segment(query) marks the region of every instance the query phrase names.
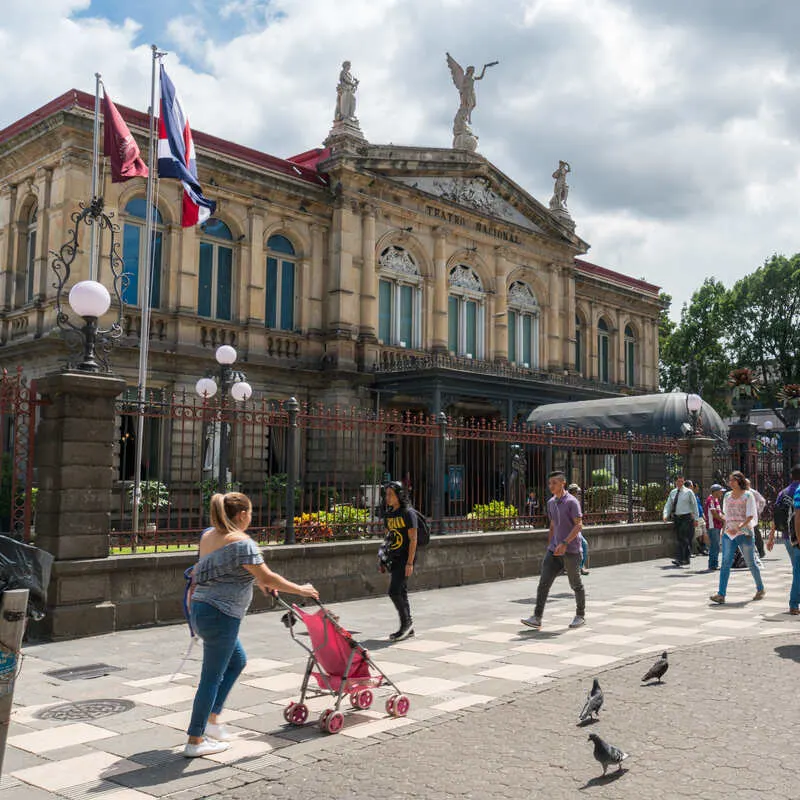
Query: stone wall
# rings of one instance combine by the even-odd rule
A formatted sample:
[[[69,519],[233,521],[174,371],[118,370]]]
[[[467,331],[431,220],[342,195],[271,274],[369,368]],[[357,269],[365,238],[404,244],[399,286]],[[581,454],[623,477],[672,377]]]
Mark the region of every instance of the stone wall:
[[[154,555],[123,556],[55,562],[49,596],[51,608],[43,623],[30,629],[36,638],[70,638],[177,621],[182,618],[183,572],[196,561],[194,553],[166,553]],[[434,537],[423,553],[411,584],[413,591],[537,575],[545,548],[547,531],[511,531]],[[312,581],[320,591],[323,602],[341,601],[385,594],[388,581],[377,571],[376,540],[268,547],[264,553],[270,567],[296,582]],[[671,527],[660,522],[629,525],[592,526],[585,531],[590,544],[590,567],[656,559],[672,555],[674,538]],[[256,593],[253,610],[272,608],[272,601]]]

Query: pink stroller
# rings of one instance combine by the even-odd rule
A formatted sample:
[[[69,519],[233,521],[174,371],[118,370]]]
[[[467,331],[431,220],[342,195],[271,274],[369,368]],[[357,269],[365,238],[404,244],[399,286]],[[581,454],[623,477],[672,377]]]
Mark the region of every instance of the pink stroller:
[[[325,710],[319,718],[319,726],[325,733],[336,734],[342,730],[345,715],[339,710],[345,696],[349,696],[352,707],[357,710],[368,710],[374,702],[373,690],[386,685],[393,690],[385,705],[387,714],[394,717],[406,717],[410,707],[410,701],[386,675],[378,668],[365,650],[321,603],[317,603],[319,609],[311,614],[296,605],[289,605],[273,592],[278,602],[288,610],[287,626],[292,637],[309,655],[298,702],[291,702],[284,710],[284,717],[287,723],[298,726],[307,723],[309,712],[305,698],[331,696],[335,698],[334,707]],[[311,643],[311,648],[295,636],[293,617],[299,618],[307,628]],[[309,687],[311,677],[317,683],[316,687]]]

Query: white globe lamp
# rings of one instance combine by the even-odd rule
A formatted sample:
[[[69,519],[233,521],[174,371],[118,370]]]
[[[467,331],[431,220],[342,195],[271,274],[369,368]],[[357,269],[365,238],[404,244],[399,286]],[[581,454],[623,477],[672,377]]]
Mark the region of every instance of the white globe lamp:
[[[231,388],[231,395],[235,401],[242,402],[248,400],[252,395],[253,390],[249,383],[245,381],[236,381]]]
[[[702,408],[703,403],[702,399],[699,395],[695,394],[689,394],[686,399],[687,409],[689,412],[695,414],[700,412]]]
[[[110,307],[111,299],[109,292],[101,283],[91,280],[86,280],[77,283],[70,289],[68,300],[70,306],[77,315],[86,318],[98,318],[104,315]]]
[[[237,358],[237,351],[231,345],[222,345],[217,348],[215,356],[219,364],[224,366],[234,364]]]
[[[216,383],[212,378],[205,377],[198,380],[195,387],[197,394],[204,399],[212,398],[216,393],[218,388]]]

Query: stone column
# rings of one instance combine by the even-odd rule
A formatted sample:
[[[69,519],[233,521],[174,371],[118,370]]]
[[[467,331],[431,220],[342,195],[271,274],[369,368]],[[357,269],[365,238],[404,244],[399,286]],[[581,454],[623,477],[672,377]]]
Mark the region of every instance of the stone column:
[[[434,248],[434,295],[432,352],[448,352],[448,284],[446,268],[446,231],[438,227],[434,232],[435,237]]]
[[[575,358],[576,299],[575,294],[575,283],[571,267],[562,269],[564,291],[566,302],[563,326],[563,363],[566,370],[572,371],[576,369]]]
[[[359,338],[363,341],[375,342],[377,338],[377,325],[378,311],[377,307],[378,287],[378,281],[375,262],[375,236],[376,210],[373,205],[364,203],[362,207],[362,257],[360,291],[360,325]]]
[[[14,222],[16,214],[17,185],[9,184],[2,191],[2,221],[4,225],[3,257],[2,261],[3,265],[0,269],[0,310],[6,310],[13,307],[14,295],[14,280],[15,276],[14,263],[14,250],[16,226]]]
[[[49,237],[49,211],[51,200],[51,190],[53,169],[43,168],[36,172],[38,203],[37,231],[35,263],[34,296],[42,296],[46,290],[48,266],[48,260],[50,256]]]
[[[586,363],[586,377],[594,380],[598,379],[599,373],[599,360],[597,348],[598,342],[598,336],[597,321],[594,308],[594,304],[589,302],[589,313],[586,323],[585,333]]]
[[[508,308],[507,302],[508,294],[507,287],[508,263],[505,258],[506,252],[503,247],[495,247],[495,285],[494,306],[491,317],[494,331],[494,344],[493,357],[495,361],[502,363],[508,363],[508,318],[507,314]]]
[[[58,562],[108,558],[109,552],[110,515],[112,510],[112,488],[114,480],[115,401],[125,388],[125,380],[110,375],[69,372],[49,375],[38,382],[37,387],[43,398],[35,456],[39,485],[37,508],[37,546],[51,553],[56,560],[48,601],[50,607],[44,623],[45,632],[55,637],[107,632],[115,628],[115,607],[108,602],[107,576],[89,571],[84,575],[59,578]]]
[[[246,286],[246,292],[240,292],[240,318],[250,324],[263,326],[265,319],[265,285],[266,263],[264,251],[264,219],[263,214],[258,208],[250,207],[247,210],[247,237],[248,243],[240,250],[242,277],[241,286]]]
[[[686,461],[684,471],[687,477],[694,481],[699,483],[706,495],[709,488],[714,482],[713,454],[714,440],[708,437],[700,436],[694,436],[686,439]]]
[[[324,283],[324,228],[320,225],[315,223],[310,226],[311,236],[311,258],[309,288],[308,299],[309,297],[307,328],[308,332],[314,334],[318,334],[324,329],[324,310],[323,305]]]
[[[547,349],[548,357],[547,369],[553,372],[561,372],[563,368],[563,362],[561,356],[561,301],[560,268],[556,265],[551,265],[549,272],[549,302],[548,345]]]

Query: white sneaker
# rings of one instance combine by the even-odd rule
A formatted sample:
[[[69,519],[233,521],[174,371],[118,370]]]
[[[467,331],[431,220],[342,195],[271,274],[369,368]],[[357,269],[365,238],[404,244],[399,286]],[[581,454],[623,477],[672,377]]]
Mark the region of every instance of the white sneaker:
[[[202,757],[223,752],[227,750],[230,746],[227,742],[213,741],[205,738],[202,742],[195,744],[187,743],[182,754],[188,758],[193,758]]]
[[[521,623],[526,626],[530,628],[536,629],[540,629],[542,625],[541,618],[534,615],[530,617],[521,619]]]
[[[571,629],[577,628],[583,626],[585,623],[585,618],[581,616],[576,615],[568,627]]]
[[[232,738],[230,733],[225,726],[219,724],[207,723],[205,731],[205,736],[216,741],[221,742],[229,741]]]

